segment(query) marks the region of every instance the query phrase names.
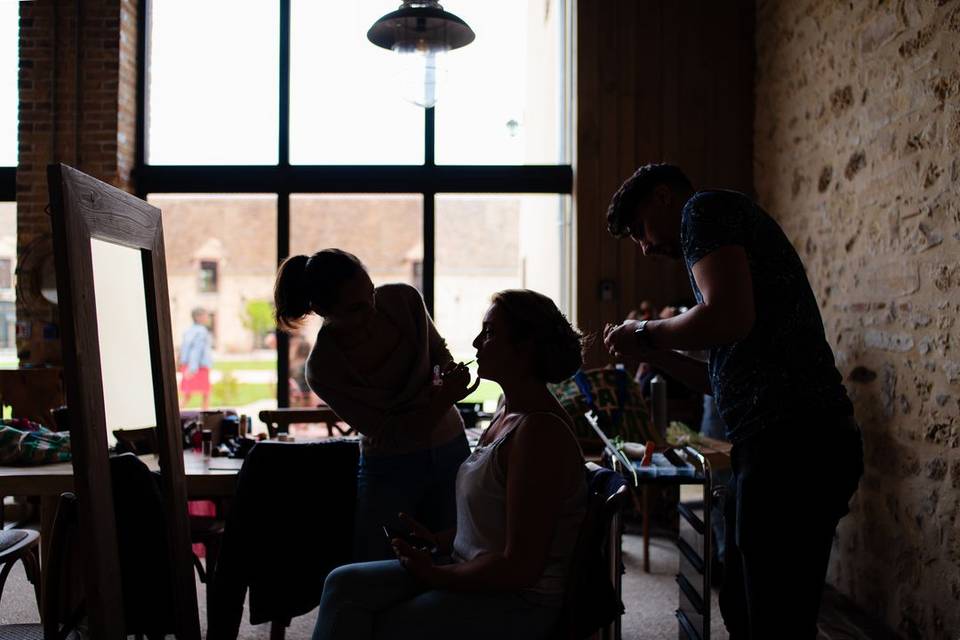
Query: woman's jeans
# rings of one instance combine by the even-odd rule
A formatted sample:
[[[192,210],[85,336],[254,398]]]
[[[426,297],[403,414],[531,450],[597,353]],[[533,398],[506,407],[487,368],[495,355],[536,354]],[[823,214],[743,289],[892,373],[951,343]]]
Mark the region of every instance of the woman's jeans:
[[[358,470],[354,557],[355,561],[383,560],[394,557],[383,530],[384,524],[399,528],[397,514],[404,511],[433,531],[441,531],[456,526],[456,506],[455,489],[456,477],[460,464],[470,455],[465,433],[449,442],[431,449],[390,456],[361,456]]]
[[[837,523],[848,511],[848,502],[855,492],[863,470],[861,433],[849,417],[802,424],[774,424],[732,448],[731,492],[726,501],[726,549],[720,607],[731,640],[816,639],[818,610]]]
[[[461,640],[507,640],[511,639],[536,640],[548,637],[559,617],[559,608],[541,605],[518,593],[489,594],[426,590],[395,560],[346,565],[336,569],[328,575],[325,583],[313,640],[384,640],[388,639],[447,640],[454,638]]]

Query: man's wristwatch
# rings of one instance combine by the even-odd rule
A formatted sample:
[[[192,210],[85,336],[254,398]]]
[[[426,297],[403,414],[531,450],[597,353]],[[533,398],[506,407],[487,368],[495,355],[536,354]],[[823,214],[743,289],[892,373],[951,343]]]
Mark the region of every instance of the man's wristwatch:
[[[650,350],[654,349],[651,334],[648,332],[646,327],[648,322],[647,320],[642,320],[638,323],[638,327],[634,332],[636,342],[643,350]]]

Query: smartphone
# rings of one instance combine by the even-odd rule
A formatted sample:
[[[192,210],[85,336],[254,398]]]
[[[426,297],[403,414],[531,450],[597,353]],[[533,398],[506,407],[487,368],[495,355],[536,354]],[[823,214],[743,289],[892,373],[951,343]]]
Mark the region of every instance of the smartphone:
[[[431,542],[417,536],[410,532],[404,532],[385,524],[382,529],[388,541],[395,539],[402,539],[415,549],[423,551],[431,551],[434,546]]]

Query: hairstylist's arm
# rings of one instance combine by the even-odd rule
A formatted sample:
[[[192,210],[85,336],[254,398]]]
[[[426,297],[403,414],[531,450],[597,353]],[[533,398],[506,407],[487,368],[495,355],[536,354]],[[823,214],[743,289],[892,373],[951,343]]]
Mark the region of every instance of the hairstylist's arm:
[[[411,439],[427,437],[454,404],[474,391],[479,384],[479,379],[470,386],[470,375],[467,367],[449,362],[443,386],[432,389],[429,401],[420,409],[405,412],[391,413],[376,409],[363,402],[362,398],[351,398],[334,391],[329,391],[317,385],[315,380],[310,385],[312,389],[322,389],[319,394],[338,415],[342,419],[365,436],[378,439],[385,447],[407,442]],[[308,376],[308,384],[312,378]]]
[[[573,482],[583,482],[582,469],[571,462],[575,459],[565,438],[557,438],[555,420],[547,416],[530,416],[504,446],[509,446],[507,482],[507,520],[506,545],[503,552],[485,554],[471,561],[443,566],[433,566],[427,554],[417,552],[401,541],[395,541],[395,547],[402,563],[415,577],[430,587],[460,591],[513,591],[532,586],[543,572],[563,497],[574,490]]]
[[[401,415],[406,422],[427,423],[428,427],[424,431],[429,432],[450,409],[453,405],[474,392],[479,387],[480,377],[474,383],[470,384],[471,375],[466,365],[454,362],[449,362],[441,368],[442,385],[432,388],[429,404],[423,409],[396,414],[397,418]]]

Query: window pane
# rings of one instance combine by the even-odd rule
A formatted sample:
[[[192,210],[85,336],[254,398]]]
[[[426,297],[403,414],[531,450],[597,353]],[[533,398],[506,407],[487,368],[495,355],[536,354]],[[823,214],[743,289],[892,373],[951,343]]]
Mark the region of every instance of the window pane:
[[[18,364],[16,341],[16,328],[15,301],[17,244],[16,239],[17,229],[16,206],[15,202],[0,202],[0,368],[16,368]]]
[[[567,162],[561,146],[563,14],[564,1],[550,0],[448,0],[443,6],[466,21],[476,33],[476,40],[466,47],[450,52],[447,58],[447,73],[443,80],[436,108],[436,159],[439,164],[556,164]]]
[[[424,157],[424,110],[404,101],[394,82],[397,55],[374,45],[365,38],[367,31],[379,17],[397,9],[400,3],[396,0],[351,0],[347,2],[318,2],[314,0],[293,0],[291,10],[291,124],[290,157],[292,164],[422,164]]]
[[[148,164],[276,164],[278,157],[279,3],[266,1],[237,3],[233,0],[154,0],[150,5],[148,92]]]
[[[308,255],[325,248],[339,248],[354,254],[364,263],[375,285],[393,282],[404,282],[420,288],[423,255],[422,224],[422,195],[364,194],[325,194],[321,195],[293,195],[290,201],[291,255],[302,254]],[[298,335],[290,337],[291,406],[306,405],[317,402],[304,382],[303,366],[320,325],[320,318],[311,314]]]
[[[0,166],[16,166],[18,154],[17,143],[18,113],[18,45],[19,23],[19,2],[0,2]]]
[[[531,288],[551,297],[566,314],[565,291],[566,270],[563,210],[568,196],[548,195],[447,195],[437,195],[436,213],[435,321],[455,357],[462,360],[473,359],[475,351],[471,344],[479,329],[492,294],[506,288]]]
[[[276,267],[276,214],[277,200],[275,195],[153,194],[147,200],[162,210],[168,282],[174,343],[178,358],[182,408],[201,408],[203,391],[210,389],[209,407],[233,408],[256,418],[261,409],[276,408],[276,357],[274,327],[272,316],[272,292]],[[190,376],[190,368],[200,370],[206,364],[209,369],[209,386],[202,376]],[[202,350],[206,337],[212,338],[212,352],[208,361]],[[215,287],[208,287],[211,270]],[[189,379],[184,383],[184,369]]]

